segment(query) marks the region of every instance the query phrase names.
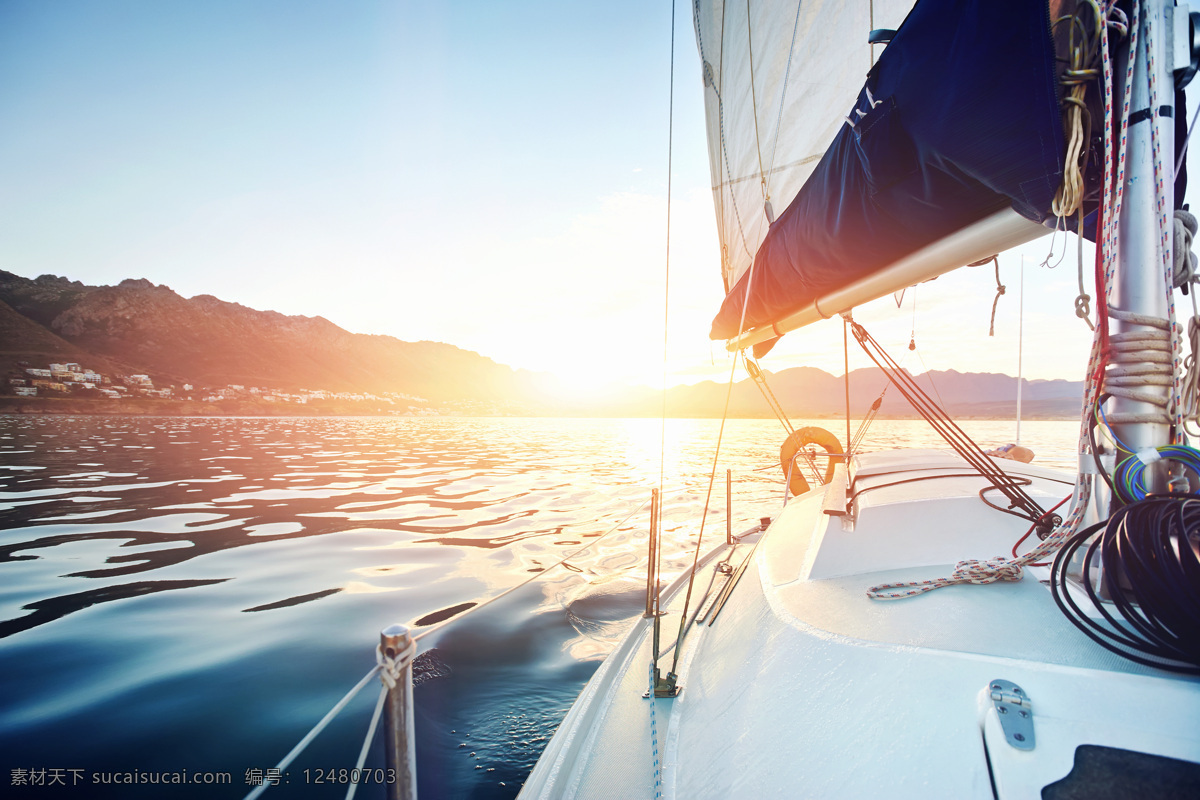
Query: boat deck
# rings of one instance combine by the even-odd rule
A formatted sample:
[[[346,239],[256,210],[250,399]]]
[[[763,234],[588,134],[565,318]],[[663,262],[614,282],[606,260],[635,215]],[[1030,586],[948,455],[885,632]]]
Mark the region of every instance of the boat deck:
[[[1029,524],[990,508],[977,498],[982,478],[953,476],[967,471],[951,455],[914,452],[865,459],[856,470],[852,519],[826,515],[822,490],[793,499],[750,555],[752,562],[714,624],[702,622],[691,630],[681,655],[679,697],[654,701],[663,797],[958,797],[1041,797],[1042,788],[1071,773],[1079,745],[1096,745],[1200,762],[1200,682],[1132,663],[1093,643],[1064,618],[1036,574],[1015,583],[952,586],[912,598],[886,602],[869,599],[864,590],[875,584],[948,576],[957,560],[1005,555]],[[642,625],[598,671],[527,783],[525,797],[647,797],[655,794],[649,700],[644,699],[650,661],[648,625]],[[998,678],[1020,685],[1032,701],[1036,747],[1020,751],[1007,743],[987,688]],[[1030,494],[1047,508],[1071,491],[1058,473],[1017,464],[1011,472],[1030,477]],[[665,632],[677,629],[679,596],[671,601]]]

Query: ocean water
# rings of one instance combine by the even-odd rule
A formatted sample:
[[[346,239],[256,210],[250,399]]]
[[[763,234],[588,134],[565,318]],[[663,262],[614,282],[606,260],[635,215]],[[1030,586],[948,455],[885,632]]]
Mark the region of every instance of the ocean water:
[[[379,630],[399,621],[422,633],[421,682],[415,689],[419,788],[422,797],[513,797],[576,695],[643,606],[647,498],[662,476],[665,573],[684,569],[700,531],[719,422],[707,420],[434,418],[168,418],[0,416],[0,783],[4,797],[242,797],[373,666]],[[774,420],[728,421],[703,537],[714,544],[725,534],[725,470],[734,475],[732,528],[738,533],[777,511],[783,499],[778,453],[785,431]],[[355,764],[378,692],[373,684],[292,764],[267,798],[343,797],[345,773]],[[1024,422],[1021,439],[1046,464],[1072,469],[1076,422]],[[863,447],[942,446],[921,421],[875,421]],[[985,448],[1013,441],[1012,422],[966,421],[962,426]],[[371,748],[366,767],[383,768],[381,735]],[[797,421],[826,427],[844,437],[844,420]],[[383,797],[379,785],[362,784],[356,797]]]

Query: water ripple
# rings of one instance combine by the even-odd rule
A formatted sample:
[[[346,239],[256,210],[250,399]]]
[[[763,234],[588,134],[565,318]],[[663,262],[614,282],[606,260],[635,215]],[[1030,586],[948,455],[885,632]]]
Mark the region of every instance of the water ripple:
[[[0,750],[15,767],[61,766],[94,769],[226,769],[269,768],[373,663],[378,631],[396,621],[422,628],[446,622],[435,634],[440,661],[419,689],[418,710],[438,709],[418,744],[424,788],[489,797],[511,797],[568,703],[642,604],[646,513],[627,519],[664,475],[664,576],[683,571],[693,552],[707,492],[716,422],[673,419],[665,428],[666,459],[658,458],[663,431],[657,420],[564,420],[434,418],[165,418],[0,416],[0,693]],[[704,535],[724,534],[724,469],[734,470],[734,528],[742,531],[781,501],[776,461],[783,433],[774,421],[730,421]],[[1039,461],[1073,462],[1074,423],[1023,423]],[[349,766],[358,752],[363,707],[356,722],[314,746],[313,763]],[[920,423],[877,423],[867,440],[876,448],[901,443],[938,447]],[[980,423],[969,432],[986,447],[1006,443],[1004,426]],[[474,608],[533,575],[540,579],[493,604]],[[466,732],[473,732],[478,758],[456,757]],[[288,797],[311,796],[293,782]],[[591,541],[561,568],[550,567]],[[482,721],[479,709],[501,709]]]

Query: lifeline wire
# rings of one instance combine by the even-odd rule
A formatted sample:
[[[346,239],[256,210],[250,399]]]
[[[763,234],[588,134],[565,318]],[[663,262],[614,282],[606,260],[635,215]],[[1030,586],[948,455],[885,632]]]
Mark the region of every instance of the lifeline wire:
[[[550,567],[472,608],[466,613],[444,621],[417,634],[412,637],[413,644],[453,621],[458,621],[536,580],[544,577],[546,573],[582,553],[619,528],[646,506],[647,500],[607,531],[594,539],[586,545],[574,551]],[[372,678],[384,671],[384,663],[379,663],[373,668],[322,718],[278,764],[275,769],[283,771],[328,725],[369,682]],[[264,782],[246,795],[245,800],[254,800],[263,794],[272,785]],[[369,735],[373,734],[375,721],[373,720]]]
[[[364,676],[293,748],[274,768],[280,772],[284,771],[292,762],[325,728],[345,707],[382,669],[382,665],[377,665]],[[245,800],[254,800],[263,794],[272,784],[265,781],[245,796]]]

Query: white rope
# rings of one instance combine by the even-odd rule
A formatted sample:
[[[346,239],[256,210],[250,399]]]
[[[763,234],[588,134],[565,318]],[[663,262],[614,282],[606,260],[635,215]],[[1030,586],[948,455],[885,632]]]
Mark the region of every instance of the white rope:
[[[382,645],[376,647],[376,657],[381,679],[387,690],[392,690],[396,688],[403,674],[404,669],[410,665],[415,657],[416,651],[416,637],[410,637],[409,646],[402,652],[393,657],[386,655],[383,650]]]
[[[1173,243],[1174,271],[1173,283],[1176,289],[1197,282],[1197,257],[1192,251],[1193,242],[1200,226],[1195,216],[1185,209],[1175,209],[1174,214],[1174,239]]]
[[[799,20],[802,4],[801,0],[797,0],[797,5],[791,41],[789,46],[787,63],[780,93],[779,105],[771,154],[767,167],[766,186],[768,201],[770,196],[770,183],[774,170],[776,158],[777,147],[782,124],[782,118],[788,86],[790,81],[790,72],[796,39],[798,30]]]
[[[1062,82],[1070,86],[1070,92],[1063,100],[1068,118],[1069,134],[1062,182],[1051,204],[1052,213],[1059,218],[1066,218],[1075,214],[1081,206],[1085,189],[1082,163],[1087,154],[1088,140],[1091,125],[1085,99],[1087,87],[1098,66],[1098,43],[1104,34],[1104,16],[1095,0],[1083,0],[1092,12],[1092,31],[1083,29],[1084,23],[1079,16],[1063,18],[1055,22],[1067,21],[1069,26],[1068,41],[1070,66]]]
[[[292,762],[327,726],[370,681],[378,673],[382,671],[382,666],[377,665],[364,676],[309,732],[274,768],[280,772],[285,770]],[[245,800],[253,800],[263,794],[272,784],[265,782],[246,795]]]
[[[982,585],[1000,581],[1016,582],[1022,579],[1024,566],[1037,563],[1049,558],[1074,534],[1086,511],[1091,497],[1092,485],[1090,475],[1080,475],[1074,502],[1068,519],[1032,550],[1016,558],[999,557],[981,561],[971,559],[958,562],[951,577],[926,580],[883,584],[871,587],[865,592],[869,598],[879,600],[892,600],[903,599],[948,586],[969,583]]]
[[[1200,104],[1197,109],[1188,128],[1184,142],[1175,165],[1174,173],[1174,177],[1177,178],[1185,163],[1187,150],[1196,125],[1197,119],[1200,118]]]
[[[1112,412],[1105,416],[1110,423],[1144,423],[1171,424],[1170,397],[1151,391],[1142,391],[1147,386],[1172,387],[1174,379],[1175,332],[1167,319],[1110,309],[1109,316],[1129,325],[1139,326],[1139,329],[1110,334],[1108,358],[1102,390],[1112,396],[1154,405],[1159,411],[1153,412]]]
[[[381,689],[359,756],[352,774],[362,775],[362,770],[377,728],[388,693],[387,687]],[[349,785],[345,800],[353,800],[359,783],[352,781]]]

